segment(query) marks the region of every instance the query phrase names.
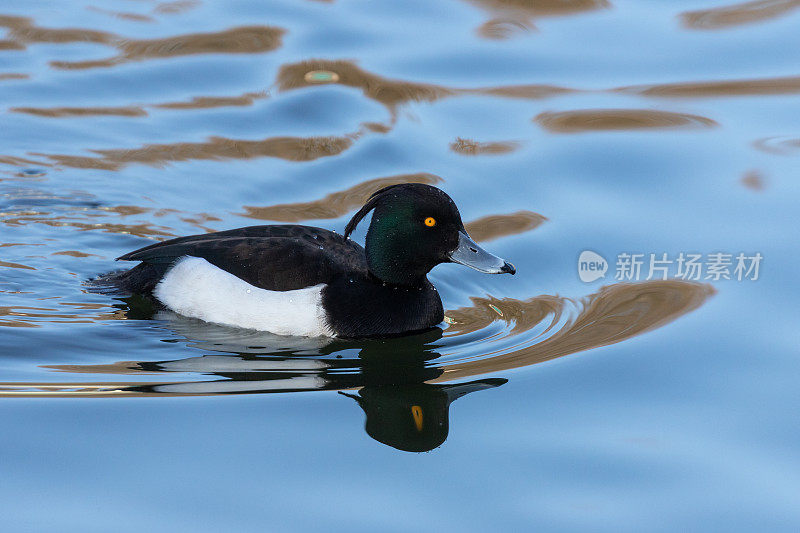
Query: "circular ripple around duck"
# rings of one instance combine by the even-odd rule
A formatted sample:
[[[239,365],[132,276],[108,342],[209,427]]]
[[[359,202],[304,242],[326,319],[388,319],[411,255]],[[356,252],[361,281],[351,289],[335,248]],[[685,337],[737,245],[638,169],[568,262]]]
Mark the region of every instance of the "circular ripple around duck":
[[[459,309],[450,314],[462,318],[462,325],[456,317],[453,331],[446,334],[442,361],[437,361],[444,374],[434,381],[445,381],[528,366],[578,352],[619,342],[664,325],[702,305],[715,291],[709,285],[673,280],[636,283],[622,283],[603,287],[598,292],[578,300],[553,296],[540,296],[525,300],[482,298],[473,300],[473,307]],[[498,330],[498,322],[505,325]]]
[[[281,337],[266,333],[216,326],[164,312],[158,314],[159,326],[182,339],[202,354],[171,361],[128,361],[96,365],[57,365],[49,369],[80,374],[159,374],[162,379],[146,383],[139,381],[89,385],[76,383],[51,384],[37,388],[37,384],[0,384],[0,395],[78,395],[107,396],[168,394],[191,395],[204,394],[293,392],[308,390],[338,390],[385,385],[445,382],[529,366],[574,353],[619,342],[664,325],[701,306],[715,291],[710,285],[670,280],[612,284],[580,300],[546,295],[523,300],[491,297],[472,298],[472,305],[447,312],[448,327],[398,338],[351,341],[317,338]]]

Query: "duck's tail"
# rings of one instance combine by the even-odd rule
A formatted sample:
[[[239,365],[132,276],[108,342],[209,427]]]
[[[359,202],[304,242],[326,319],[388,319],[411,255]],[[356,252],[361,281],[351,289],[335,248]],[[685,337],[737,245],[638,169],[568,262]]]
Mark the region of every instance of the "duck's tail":
[[[109,272],[87,281],[83,284],[92,292],[104,294],[126,295],[135,294],[151,294],[163,275],[165,270],[162,265],[153,265],[146,263],[142,263],[128,270]]]

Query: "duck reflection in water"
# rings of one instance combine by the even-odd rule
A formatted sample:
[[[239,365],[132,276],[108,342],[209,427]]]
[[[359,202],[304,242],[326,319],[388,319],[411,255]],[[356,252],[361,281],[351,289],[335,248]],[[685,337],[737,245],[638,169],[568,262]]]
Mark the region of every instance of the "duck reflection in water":
[[[373,438],[402,450],[430,450],[446,439],[449,403],[464,394],[501,385],[506,380],[494,379],[448,384],[457,380],[529,366],[579,352],[617,343],[663,326],[701,306],[716,292],[710,285],[678,280],[653,280],[645,282],[611,284],[580,300],[544,295],[522,300],[507,298],[472,298],[472,306],[447,311],[451,321],[444,339],[442,330],[437,327],[420,334],[390,339],[364,339],[355,341],[327,338],[280,337],[267,333],[212,325],[159,310],[143,298],[120,299],[119,312],[124,319],[150,319],[156,314],[162,326],[173,334],[164,341],[185,344],[187,348],[213,351],[217,354],[163,362],[123,362],[99,365],[57,365],[48,368],[80,374],[131,374],[177,372],[222,377],[212,381],[111,382],[25,383],[0,383],[0,397],[129,397],[149,395],[197,395],[361,389],[359,393],[347,393],[358,402],[367,415],[367,432]]]
[[[494,378],[449,385],[434,385],[422,383],[417,385],[364,387],[356,394],[338,392],[357,401],[366,414],[365,430],[370,437],[384,444],[403,451],[416,452],[429,451],[439,446],[447,439],[449,431],[449,407],[454,400],[472,392],[496,387],[506,383],[506,379]]]
[[[416,452],[430,451],[445,442],[449,432],[449,407],[454,400],[470,393],[506,384],[507,379],[493,378],[453,384],[430,384],[425,382],[441,377],[445,371],[431,363],[441,355],[435,350],[443,332],[438,328],[404,338],[353,342],[328,340],[324,345],[314,344],[314,339],[296,339],[298,345],[286,348],[287,337],[281,338],[283,350],[277,353],[268,347],[274,340],[270,334],[253,332],[253,336],[243,339],[241,330],[235,331],[176,316],[170,323],[170,329],[186,337],[194,348],[240,353],[199,356],[179,360],[147,362],[143,361],[114,363],[110,365],[65,365],[52,368],[64,371],[87,373],[189,373],[225,378],[205,381],[166,382],[126,386],[125,392],[148,395],[198,395],[293,392],[335,390],[357,402],[366,415],[365,431],[370,437],[381,443],[403,451]]]

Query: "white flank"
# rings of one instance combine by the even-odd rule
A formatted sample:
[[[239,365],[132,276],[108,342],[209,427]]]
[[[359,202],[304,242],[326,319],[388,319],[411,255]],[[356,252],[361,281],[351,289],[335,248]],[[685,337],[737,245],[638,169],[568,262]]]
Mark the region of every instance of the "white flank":
[[[155,296],[166,306],[179,314],[214,323],[271,332],[279,335],[316,336],[334,336],[326,321],[321,302],[321,291],[326,285],[322,284],[302,289],[286,291],[272,291],[258,288],[200,258],[188,256],[178,260],[157,285],[154,291]]]

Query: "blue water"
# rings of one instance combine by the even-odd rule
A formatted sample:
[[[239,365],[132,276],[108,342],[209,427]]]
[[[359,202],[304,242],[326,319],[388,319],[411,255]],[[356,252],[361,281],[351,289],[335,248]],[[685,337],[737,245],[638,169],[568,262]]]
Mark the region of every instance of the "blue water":
[[[800,11],[793,2],[600,1],[272,2],[5,2],[0,16],[0,204],[0,466],[0,524],[4,531],[195,531],[416,530],[673,531],[796,531],[800,525],[800,433],[793,422],[798,410],[797,213],[800,146]],[[88,290],[84,281],[122,266],[113,258],[158,239],[270,222],[301,222],[341,231],[362,200],[386,180],[432,182],[450,194],[484,247],[516,264],[517,276],[489,276],[446,264],[431,272],[452,323],[432,335],[379,342],[318,343],[207,325]],[[626,281],[614,278],[619,253],[762,254],[758,280]],[[606,277],[587,284],[579,279],[576,260],[583,250],[596,251],[610,263]],[[306,73],[321,70],[324,81],[306,81]]]

